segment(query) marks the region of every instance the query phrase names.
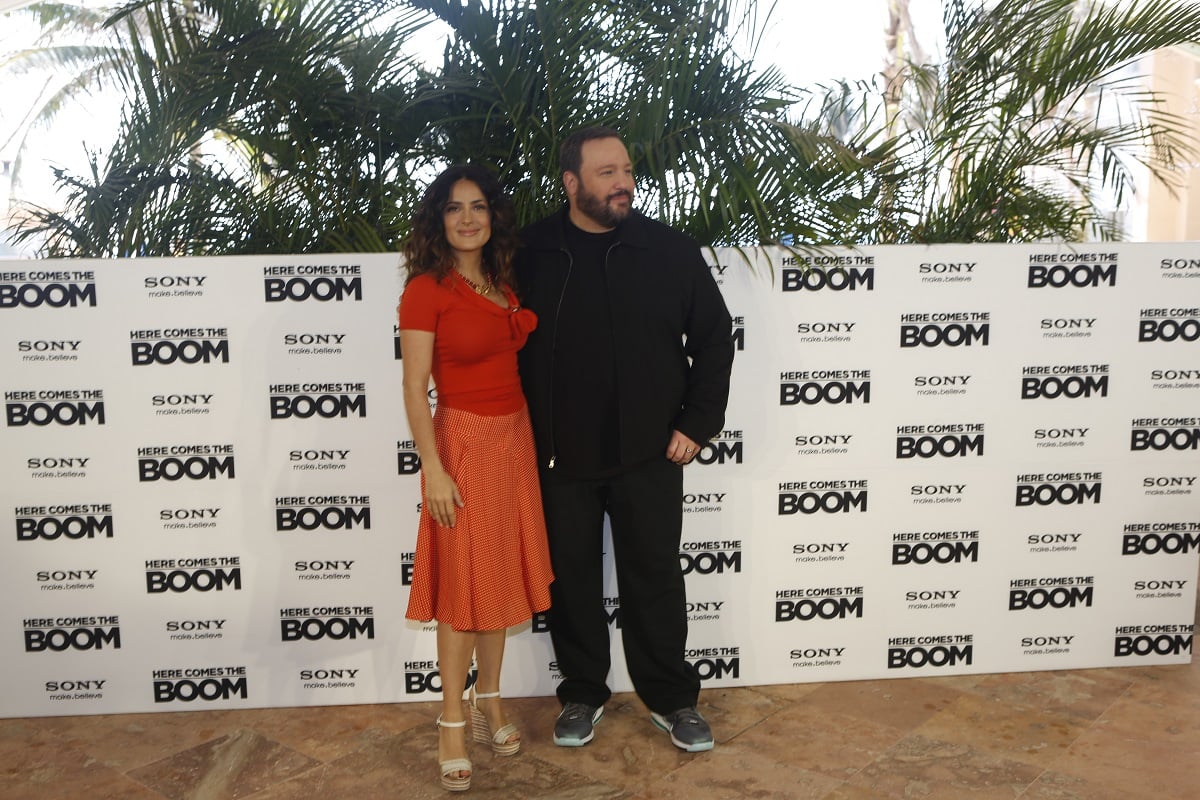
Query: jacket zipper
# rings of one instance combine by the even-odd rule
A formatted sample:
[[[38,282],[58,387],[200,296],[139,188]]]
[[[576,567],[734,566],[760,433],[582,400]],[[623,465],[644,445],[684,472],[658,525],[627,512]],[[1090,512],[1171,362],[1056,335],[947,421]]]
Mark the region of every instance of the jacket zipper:
[[[553,470],[556,462],[556,450],[554,416],[554,373],[557,354],[557,336],[560,313],[566,290],[573,268],[573,258],[569,250],[564,247],[559,249],[567,258],[567,270],[556,306],[554,316],[554,325],[551,343],[551,362],[549,374],[549,422],[550,448],[551,454],[548,464],[548,469]]]

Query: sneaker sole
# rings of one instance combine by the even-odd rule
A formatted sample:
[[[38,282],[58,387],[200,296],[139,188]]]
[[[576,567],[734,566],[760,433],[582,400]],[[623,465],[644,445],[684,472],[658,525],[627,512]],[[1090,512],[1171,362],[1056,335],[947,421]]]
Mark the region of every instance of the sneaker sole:
[[[651,719],[654,725],[669,735],[672,743],[677,747],[687,752],[703,752],[712,750],[714,747],[714,741],[710,740],[703,742],[688,744],[676,738],[671,730],[661,718],[657,714],[651,713]]]
[[[582,747],[594,739],[594,727],[603,717],[603,707],[600,707],[597,714],[592,719],[593,730],[584,738],[572,738],[560,737],[556,735],[553,738],[553,743],[558,746],[567,747]]]

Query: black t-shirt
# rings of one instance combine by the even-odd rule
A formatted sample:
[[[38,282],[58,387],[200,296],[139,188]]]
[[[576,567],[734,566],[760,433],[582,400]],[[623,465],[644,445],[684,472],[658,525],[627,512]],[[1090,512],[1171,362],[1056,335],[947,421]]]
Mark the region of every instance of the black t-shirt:
[[[572,255],[571,269],[557,317],[557,331],[554,349],[553,393],[556,470],[573,477],[601,477],[619,469],[619,436],[612,322],[605,268],[606,255],[617,240],[617,231],[595,234],[586,232],[566,221],[566,244]]]

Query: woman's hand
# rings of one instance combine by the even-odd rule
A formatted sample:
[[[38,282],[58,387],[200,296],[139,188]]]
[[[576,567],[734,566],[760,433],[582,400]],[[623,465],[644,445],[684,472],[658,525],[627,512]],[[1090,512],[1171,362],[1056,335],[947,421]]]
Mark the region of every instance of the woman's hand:
[[[424,502],[426,508],[435,522],[444,527],[454,527],[456,519],[455,509],[463,507],[464,503],[458,488],[455,482],[445,470],[436,469],[427,471],[425,475],[425,491]]]
[[[442,466],[436,446],[436,438],[428,397],[434,350],[434,333],[420,330],[400,329],[403,358],[403,390],[404,404],[409,427],[421,458],[424,489],[423,506],[437,524],[447,527],[455,526],[455,509],[464,505],[460,492],[455,482]]]

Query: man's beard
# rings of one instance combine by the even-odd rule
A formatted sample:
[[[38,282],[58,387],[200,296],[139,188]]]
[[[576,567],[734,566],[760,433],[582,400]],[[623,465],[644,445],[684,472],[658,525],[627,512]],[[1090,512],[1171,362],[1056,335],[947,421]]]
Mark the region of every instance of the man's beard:
[[[623,191],[614,193],[603,199],[587,190],[581,183],[575,199],[577,209],[582,213],[600,225],[607,228],[614,228],[628,216],[632,208],[632,194]],[[615,208],[609,205],[609,201],[623,195],[629,198],[630,206],[626,208]]]

